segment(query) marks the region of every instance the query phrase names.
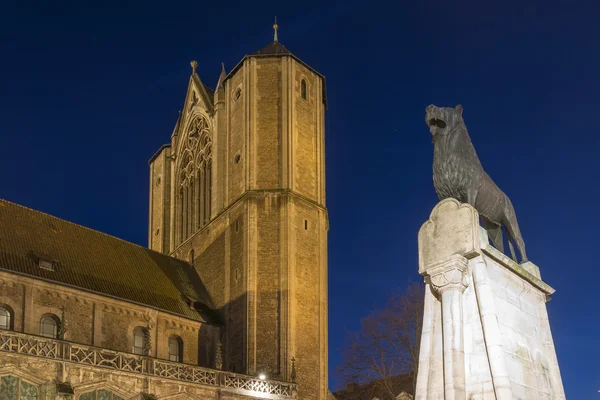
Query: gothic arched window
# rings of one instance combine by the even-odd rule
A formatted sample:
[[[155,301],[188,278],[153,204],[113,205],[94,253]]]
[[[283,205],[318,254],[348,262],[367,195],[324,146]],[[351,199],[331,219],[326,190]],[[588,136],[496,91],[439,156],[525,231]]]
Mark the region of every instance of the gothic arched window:
[[[212,143],[208,121],[200,115],[192,121],[180,155],[181,159],[178,169],[178,178],[179,182],[177,208],[178,242],[181,243],[191,236],[198,229],[210,222],[212,191]]]
[[[147,332],[146,328],[140,327],[135,327],[133,334],[133,346],[132,353],[140,355],[147,355]]]
[[[183,356],[182,358],[183,350],[183,344],[182,340],[179,336],[173,335],[168,338],[168,352],[170,361],[178,362],[182,362]]]
[[[6,305],[0,305],[0,330],[12,330],[13,328],[13,314],[12,308]]]
[[[40,323],[40,336],[46,337],[48,338],[57,339],[59,335],[59,330],[60,320],[56,315],[52,314],[46,314],[41,317]]]

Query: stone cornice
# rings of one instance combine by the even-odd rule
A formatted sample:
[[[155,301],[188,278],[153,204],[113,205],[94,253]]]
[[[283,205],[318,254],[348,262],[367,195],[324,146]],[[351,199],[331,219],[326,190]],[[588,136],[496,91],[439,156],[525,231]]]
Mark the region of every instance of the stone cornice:
[[[193,241],[196,236],[207,230],[217,221],[221,220],[223,218],[233,209],[249,198],[257,198],[269,194],[274,194],[287,195],[304,202],[319,209],[324,212],[328,222],[328,211],[325,206],[298,193],[290,189],[261,189],[259,190],[248,190],[245,192],[224,209],[206,225],[176,247],[169,253],[169,256],[177,258],[176,256],[177,252]]]

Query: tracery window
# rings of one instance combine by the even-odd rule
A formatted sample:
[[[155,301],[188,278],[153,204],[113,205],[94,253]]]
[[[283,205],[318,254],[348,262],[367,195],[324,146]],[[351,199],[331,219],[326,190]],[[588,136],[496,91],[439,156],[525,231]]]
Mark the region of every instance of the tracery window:
[[[212,185],[212,143],[208,121],[200,115],[192,121],[182,150],[178,173],[179,186],[178,191],[177,212],[178,238],[180,243],[191,236],[195,231],[208,223],[210,219],[211,211]]]
[[[12,330],[13,328],[13,314],[12,310],[9,306],[5,305],[0,305],[0,330]]]
[[[4,376],[0,378],[0,399],[5,400],[38,400],[38,390],[36,386],[13,376]]]
[[[89,392],[84,393],[79,395],[78,400],[125,400],[119,396],[108,390],[100,389],[101,390],[96,390]]]
[[[169,360],[176,362],[182,362],[183,343],[180,337],[174,335],[169,337],[168,342],[168,346]]]
[[[46,314],[41,317],[40,323],[40,336],[55,339],[59,339],[59,328],[60,320],[56,315],[52,314]]]

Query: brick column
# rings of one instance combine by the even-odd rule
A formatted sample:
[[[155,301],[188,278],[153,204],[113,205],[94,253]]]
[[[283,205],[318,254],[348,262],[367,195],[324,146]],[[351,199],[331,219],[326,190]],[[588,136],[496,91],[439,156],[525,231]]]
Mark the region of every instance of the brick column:
[[[426,273],[431,286],[441,299],[442,312],[444,391],[444,400],[466,400],[463,319],[463,306],[462,295],[468,284],[467,279],[468,262],[466,258],[460,255],[455,255],[446,260],[427,268]]]

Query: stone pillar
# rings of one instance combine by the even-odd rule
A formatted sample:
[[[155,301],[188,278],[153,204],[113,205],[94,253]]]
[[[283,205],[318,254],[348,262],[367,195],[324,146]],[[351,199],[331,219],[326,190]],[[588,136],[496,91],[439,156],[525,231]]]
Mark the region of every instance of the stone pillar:
[[[427,268],[425,272],[432,287],[437,293],[441,299],[442,313],[442,318],[444,389],[444,399],[449,400],[461,400],[466,399],[465,384],[464,351],[463,314],[462,294],[467,286],[466,272],[468,268],[468,260],[460,255],[454,255],[447,260]]]
[[[483,331],[495,394],[498,400],[509,400],[513,399],[512,391],[510,387],[510,381],[508,372],[505,365],[502,344],[502,338],[498,322],[498,318],[492,290],[485,262],[483,256],[479,256],[472,260],[472,270],[474,287],[479,308],[479,312]]]

